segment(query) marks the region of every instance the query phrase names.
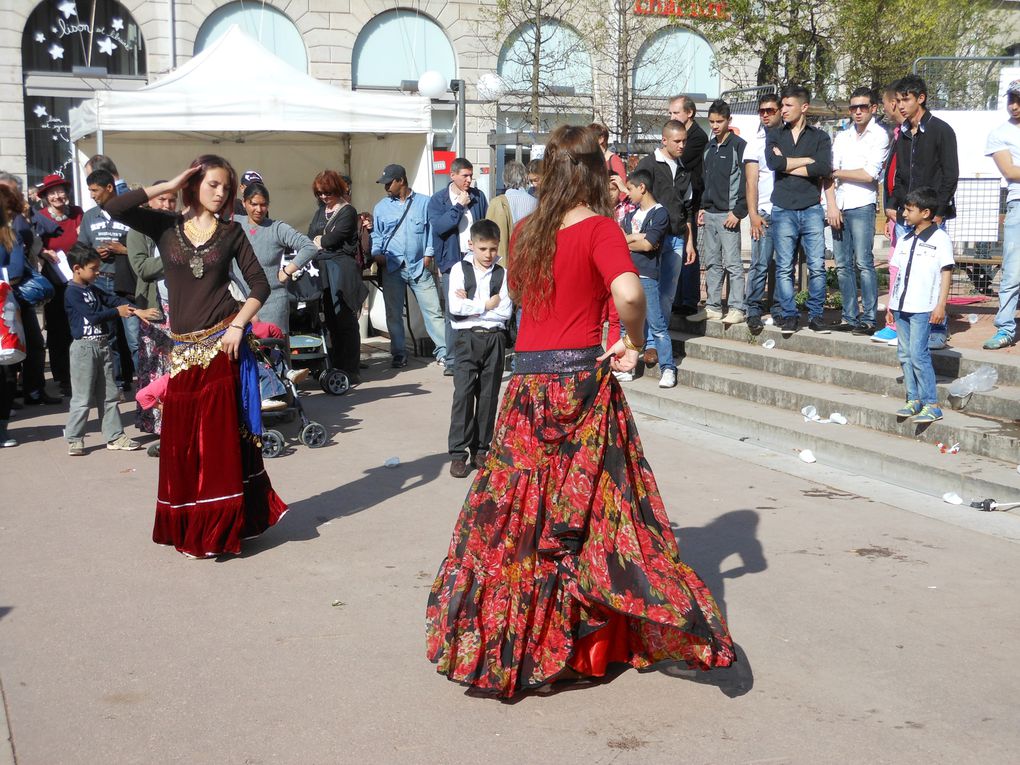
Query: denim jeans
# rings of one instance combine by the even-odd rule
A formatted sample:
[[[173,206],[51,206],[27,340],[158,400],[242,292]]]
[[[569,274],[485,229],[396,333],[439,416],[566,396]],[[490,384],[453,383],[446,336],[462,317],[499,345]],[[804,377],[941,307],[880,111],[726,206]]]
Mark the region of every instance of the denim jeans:
[[[1004,225],[1002,267],[999,291],[999,308],[994,321],[997,330],[1005,332],[1012,339],[1016,339],[1016,313],[1018,302],[1018,289],[1020,289],[1020,200],[1008,202]]]
[[[118,347],[118,336],[123,330],[116,327],[121,324],[119,318],[115,323],[111,323],[115,330],[110,343],[110,350],[112,357],[114,378],[119,388],[126,382],[130,382],[123,378],[121,365],[120,350]],[[95,280],[93,284],[97,287],[107,292],[112,295],[115,295],[114,288],[114,279],[112,275],[100,274]]]
[[[821,205],[817,204],[803,210],[789,210],[774,205],[772,212],[773,243],[776,268],[775,294],[783,318],[797,317],[798,313],[795,302],[794,268],[796,260],[798,241],[802,244],[806,257],[809,276],[808,287],[809,297],[807,303],[809,319],[818,319],[822,318],[826,289],[824,234],[824,213]]]
[[[418,303],[426,330],[435,345],[434,357],[438,360],[444,359],[446,355],[444,319],[434,278],[432,272],[424,268],[418,277],[412,276],[405,263],[399,270],[386,272],[383,277],[383,290],[385,303],[387,327],[390,335],[391,354],[394,358],[407,356],[405,330],[403,320],[407,288],[410,287]]]
[[[913,230],[913,227],[897,222],[894,229],[894,236],[897,243],[904,237]],[[932,325],[929,334],[947,335],[948,331],[948,318],[940,324]],[[938,226],[945,230],[944,222]]]
[[[725,275],[729,275],[729,288],[727,300],[728,308],[732,310],[745,311],[745,283],[741,250],[741,236],[739,226],[736,230],[727,229],[724,224],[730,213],[705,212],[701,244],[701,258],[705,268],[707,296],[706,306],[719,311],[722,306],[722,289]]]
[[[875,234],[876,204],[872,204],[843,211],[843,229],[833,231],[833,250],[842,301],[842,320],[849,324],[863,323],[875,326],[877,305],[877,280],[874,262],[873,246]],[[860,276],[860,308],[858,308],[857,287],[857,274],[859,270]]]
[[[748,316],[761,317],[763,310],[763,304],[765,300],[768,271],[773,259],[772,214],[759,211],[759,215],[763,218],[765,223],[761,238],[757,240],[752,239],[751,250],[751,261],[746,280],[746,302]]]
[[[681,276],[685,254],[684,249],[685,241],[682,237],[666,236],[662,244],[660,260],[660,271],[658,283],[660,291],[662,311],[665,318],[671,316],[674,299],[677,295],[677,289]],[[696,306],[699,299],[695,299],[691,305]]]
[[[450,272],[448,271],[440,274],[440,281],[441,285],[444,322],[444,332],[446,351],[446,356],[443,360],[446,367],[453,369],[455,361],[455,355],[456,341],[458,330],[452,327],[451,318],[449,311],[449,294]],[[458,263],[453,267],[460,267]]]
[[[136,316],[130,316],[128,317],[121,317],[121,321],[130,353],[133,368],[137,374],[138,366],[138,356],[140,323],[140,319]]]
[[[645,333],[647,338],[646,345],[651,345],[657,352],[660,369],[671,369],[676,370],[672,350],[672,343],[668,328],[668,321],[661,312],[662,303],[659,282],[647,277],[640,277],[640,282],[646,298],[646,316]]]
[[[897,356],[903,370],[907,401],[917,400],[925,404],[937,404],[936,380],[931,358],[928,342],[933,327],[930,323],[930,313],[910,313],[894,311],[898,335]]]

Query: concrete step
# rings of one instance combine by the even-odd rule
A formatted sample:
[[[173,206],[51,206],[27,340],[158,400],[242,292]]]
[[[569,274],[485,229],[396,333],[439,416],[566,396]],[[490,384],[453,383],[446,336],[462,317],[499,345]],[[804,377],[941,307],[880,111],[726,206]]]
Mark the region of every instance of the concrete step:
[[[1020,450],[1020,425],[944,409],[944,420],[927,425],[916,425],[910,420],[900,421],[894,413],[902,403],[902,395],[887,396],[742,367],[691,358],[686,358],[679,364],[678,381],[681,386],[701,390],[787,411],[787,417],[802,421],[800,410],[806,406],[814,406],[823,419],[833,412],[840,412],[854,425],[885,433],[919,439],[933,445],[939,441],[948,444],[959,443],[964,452],[1015,464]],[[819,428],[839,429],[846,426],[814,424]]]
[[[835,357],[823,357],[779,347],[767,349],[761,346],[765,333],[749,342],[704,336],[696,336],[673,331],[675,358],[699,359],[793,378],[888,396],[894,400],[903,397],[902,373],[898,364],[885,361],[881,364]],[[992,417],[1012,424],[1020,414],[1020,387],[999,385],[994,391],[973,394],[961,413],[967,416]],[[948,402],[949,378],[940,378],[938,389],[940,402]]]
[[[658,389],[656,378],[647,375],[623,386],[627,399],[634,410],[660,418],[698,427],[743,441],[751,441],[789,455],[790,460],[798,460],[798,450],[810,449],[819,462],[934,496],[955,491],[966,503],[973,499],[993,498],[1001,502],[1020,501],[1020,477],[1015,460],[1008,463],[965,450],[957,454],[941,454],[926,438],[922,440],[903,435],[885,433],[854,425],[821,425],[804,421],[798,413],[695,388]]]
[[[846,333],[836,332],[824,335],[812,333],[806,328],[807,320],[802,314],[801,330],[785,339],[777,328],[769,326],[756,338],[749,333],[744,323],[728,328],[719,321],[692,323],[678,316],[672,316],[671,327],[687,335],[708,337],[748,343],[760,343],[770,338],[775,340],[777,348],[828,358],[839,358],[893,367],[897,366],[896,348],[874,342],[868,337],[859,337]],[[1020,387],[1020,356],[1006,355],[992,351],[950,348],[932,352],[933,364],[937,375],[951,380],[973,372],[980,366],[989,365],[997,370],[999,385]]]

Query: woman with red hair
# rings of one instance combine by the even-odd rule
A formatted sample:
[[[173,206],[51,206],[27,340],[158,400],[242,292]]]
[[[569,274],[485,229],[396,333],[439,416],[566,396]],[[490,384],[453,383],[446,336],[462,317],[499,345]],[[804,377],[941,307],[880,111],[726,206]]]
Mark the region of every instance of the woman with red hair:
[[[634,369],[640,348],[628,338],[644,338],[645,299],[623,235],[613,216],[605,160],[594,135],[585,127],[563,126],[553,131],[543,158],[542,192],[537,210],[518,225],[510,246],[508,282],[515,301],[523,305],[514,372],[505,394],[491,451],[461,510],[446,557],[433,584],[427,610],[427,655],[449,679],[505,697],[565,679],[604,675],[609,663],[624,662],[640,668],[665,660],[681,660],[700,669],[729,666],[735,658],[733,644],[716,603],[699,577],[680,560],[676,541],[622,391],[612,372]],[[628,335],[602,352],[601,319],[608,300],[612,299]]]
[[[267,277],[240,225],[229,220],[238,183],[234,168],[220,156],[202,155],[173,180],[111,198],[104,206],[110,216],[153,239],[161,254],[168,291],[171,338],[170,378],[163,405],[159,479],[153,541],[174,546],[185,555],[198,558],[240,552],[242,539],[257,535],[274,524],[288,509],[273,490],[263,465],[260,442],[262,427],[257,365],[250,346],[251,320],[270,293]],[[147,201],[180,190],[186,208],[184,214],[141,206]],[[240,306],[228,289],[231,265],[235,260],[250,289],[250,296]]]

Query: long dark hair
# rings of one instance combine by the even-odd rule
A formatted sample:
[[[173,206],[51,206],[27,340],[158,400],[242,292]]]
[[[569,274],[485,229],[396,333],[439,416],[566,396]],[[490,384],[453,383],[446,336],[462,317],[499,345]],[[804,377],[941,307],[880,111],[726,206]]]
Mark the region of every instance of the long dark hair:
[[[579,205],[586,205],[599,215],[612,217],[613,211],[608,188],[609,179],[604,156],[592,131],[585,126],[559,126],[550,136],[542,161],[542,181],[538,207],[516,230],[508,258],[509,282],[521,303],[532,311],[539,312],[550,305],[554,287],[552,277],[558,231],[567,213]]]
[[[192,209],[196,206],[199,200],[198,190],[205,176],[209,170],[217,168],[225,169],[228,173],[227,194],[220,209],[217,213],[222,220],[227,221],[232,219],[238,184],[238,177],[232,165],[225,158],[215,155],[201,155],[191,162],[190,167],[202,167],[201,171],[190,177],[182,190],[182,200],[185,206]]]

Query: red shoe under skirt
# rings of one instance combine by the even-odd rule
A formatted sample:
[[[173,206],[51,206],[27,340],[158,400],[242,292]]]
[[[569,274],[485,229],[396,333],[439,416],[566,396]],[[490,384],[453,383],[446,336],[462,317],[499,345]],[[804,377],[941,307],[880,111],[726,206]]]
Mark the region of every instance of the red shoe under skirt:
[[[287,507],[274,491],[264,467],[261,449],[249,434],[242,434],[240,427],[238,365],[223,352],[218,352],[207,368],[196,365],[170,378],[163,406],[158,493],[153,541],[160,544],[173,545],[179,552],[196,557],[209,557],[225,553],[240,553],[242,539],[260,534],[273,525],[286,513]]]
[[[551,682],[568,667],[587,675],[603,675],[609,662],[623,661],[640,668],[665,660],[681,660],[700,670],[728,666],[736,659],[731,638],[713,597],[696,573],[680,560],[677,544],[620,386],[606,365],[572,374],[517,374],[511,379],[503,401],[489,460],[477,475],[456,524],[450,548],[433,585],[427,608],[427,656],[447,678],[506,697]]]

